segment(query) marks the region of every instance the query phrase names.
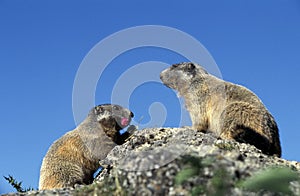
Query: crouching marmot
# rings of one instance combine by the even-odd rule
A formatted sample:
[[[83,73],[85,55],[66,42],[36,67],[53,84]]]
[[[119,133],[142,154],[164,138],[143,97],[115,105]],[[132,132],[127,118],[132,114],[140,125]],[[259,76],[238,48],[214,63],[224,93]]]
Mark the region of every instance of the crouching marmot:
[[[273,117],[268,111],[259,98],[252,92],[245,87],[221,80],[210,74],[203,68],[197,64],[189,63],[176,64],[165,70],[161,73],[160,77],[164,84],[169,87],[178,91],[180,96],[185,99],[187,109],[190,114],[194,129],[201,131],[210,131],[214,132],[222,138],[227,139],[233,139],[237,141],[251,144],[262,150],[265,154],[281,156],[281,148],[279,138],[278,127]]]
[[[132,112],[118,105],[105,104],[94,107],[90,112],[85,120],[76,128],[63,136],[52,144],[43,160],[40,173],[39,189],[48,189],[68,187],[72,187],[76,184],[88,184],[92,182],[93,178],[93,174],[100,166],[99,161],[105,158],[112,148],[117,145],[123,144],[130,135],[130,133],[126,132],[121,135],[119,131],[125,127],[128,126],[133,116]]]

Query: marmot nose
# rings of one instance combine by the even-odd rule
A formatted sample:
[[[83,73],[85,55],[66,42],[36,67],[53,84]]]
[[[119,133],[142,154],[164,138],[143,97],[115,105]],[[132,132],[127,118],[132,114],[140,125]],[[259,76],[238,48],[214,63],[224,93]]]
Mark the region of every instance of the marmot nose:
[[[135,117],[134,116],[134,115],[131,111],[130,114],[131,118]]]
[[[163,76],[162,75],[162,71],[160,74],[160,78],[162,81]]]
[[[163,81],[164,76],[166,71],[168,70],[166,69],[164,70],[160,73],[160,79]]]

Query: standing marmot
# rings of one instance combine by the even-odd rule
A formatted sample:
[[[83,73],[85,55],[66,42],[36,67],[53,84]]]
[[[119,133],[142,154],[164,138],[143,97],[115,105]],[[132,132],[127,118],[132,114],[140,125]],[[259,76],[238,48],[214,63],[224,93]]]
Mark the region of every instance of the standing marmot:
[[[214,132],[222,138],[227,139],[233,139],[237,141],[251,144],[262,150],[265,154],[281,156],[281,149],[277,125],[274,119],[257,96],[252,92],[244,87],[219,79],[209,73],[199,65],[191,63],[176,64],[162,72],[160,77],[164,84],[169,87],[178,91],[180,96],[184,97],[187,109],[190,114],[194,129],[201,131],[209,131]]]
[[[92,182],[93,178],[93,174],[100,166],[99,161],[105,158],[112,148],[117,145],[123,144],[130,135],[130,133],[126,132],[122,135],[118,132],[125,127],[128,126],[134,113],[117,105],[104,104],[94,107],[90,112],[86,119],[75,129],[69,132],[53,143],[43,160],[40,173],[39,189],[48,189],[68,187],[72,187],[76,184],[88,184]]]

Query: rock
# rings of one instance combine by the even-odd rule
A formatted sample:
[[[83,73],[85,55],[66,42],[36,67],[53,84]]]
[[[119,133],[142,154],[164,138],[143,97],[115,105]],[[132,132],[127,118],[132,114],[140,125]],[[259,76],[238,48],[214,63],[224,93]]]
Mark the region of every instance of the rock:
[[[93,184],[89,185],[80,185],[73,189],[38,191],[33,191],[18,195],[112,195],[196,195],[255,195],[259,194],[268,195],[274,195],[277,193],[300,195],[299,173],[300,169],[300,163],[266,155],[252,145],[219,139],[211,133],[202,133],[186,127],[184,128],[150,128],[138,131],[125,143],[120,146],[116,146],[100,164],[103,166],[103,170],[96,178]],[[282,175],[279,179],[277,174]]]

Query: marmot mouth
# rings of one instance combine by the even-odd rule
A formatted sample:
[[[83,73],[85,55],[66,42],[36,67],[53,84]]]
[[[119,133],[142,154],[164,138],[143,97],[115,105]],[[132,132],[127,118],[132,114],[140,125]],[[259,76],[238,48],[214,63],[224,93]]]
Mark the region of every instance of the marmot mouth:
[[[125,117],[121,118],[121,124],[124,128],[125,127],[129,124],[130,120],[127,118],[123,118]]]

